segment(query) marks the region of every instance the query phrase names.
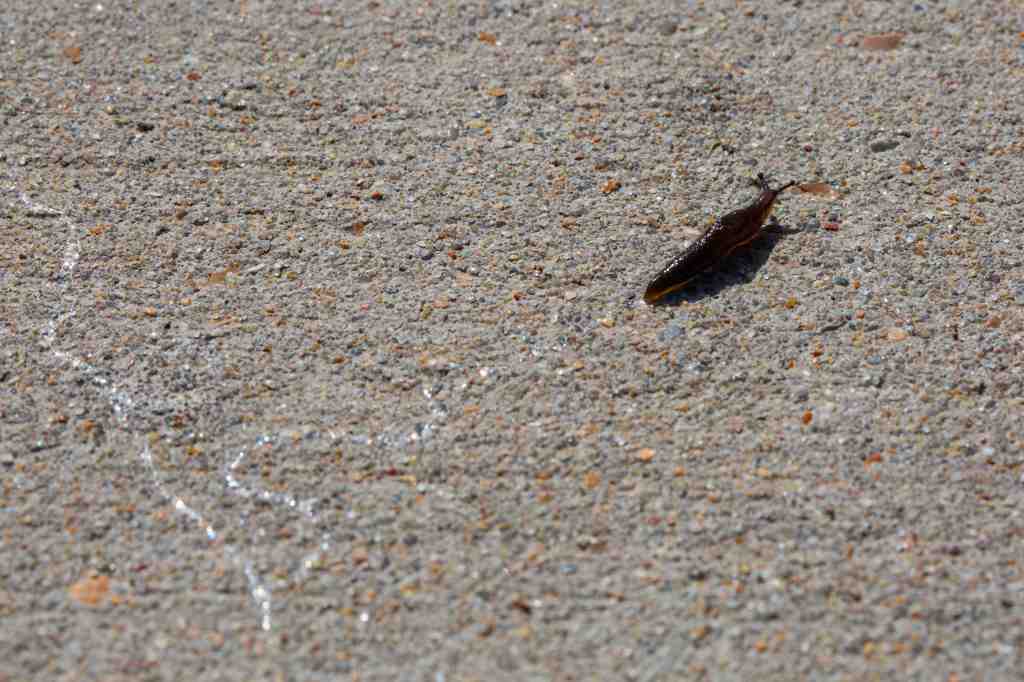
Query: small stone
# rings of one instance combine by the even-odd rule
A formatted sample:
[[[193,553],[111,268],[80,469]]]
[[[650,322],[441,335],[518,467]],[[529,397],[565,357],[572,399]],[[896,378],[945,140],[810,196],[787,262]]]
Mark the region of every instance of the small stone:
[[[677,31],[678,25],[675,21],[665,20],[658,25],[658,33],[664,36],[671,36]]]
[[[230,90],[222,97],[221,104],[225,107],[235,111],[242,111],[248,108],[248,104],[242,92],[235,90]]]
[[[863,386],[868,387],[880,388],[884,383],[884,379],[880,376],[865,374],[862,378],[861,382]]]
[[[897,327],[892,327],[887,332],[887,337],[889,341],[897,342],[905,340],[908,336],[907,330]]]
[[[861,41],[861,48],[868,50],[891,50],[899,47],[906,35],[902,33],[897,32],[866,36]]]
[[[899,142],[891,139],[885,139],[883,140],[878,140],[870,144],[870,150],[877,153],[892,150],[899,146]]]
[[[844,286],[844,287],[849,285],[849,280],[845,277],[839,276],[835,276],[832,280],[833,284],[837,286]]]
[[[670,341],[680,336],[684,333],[682,328],[677,325],[670,325],[664,329],[660,335],[660,340],[664,342]]]
[[[643,448],[636,454],[636,458],[641,461],[646,463],[652,461],[655,456],[655,451],[651,448]]]

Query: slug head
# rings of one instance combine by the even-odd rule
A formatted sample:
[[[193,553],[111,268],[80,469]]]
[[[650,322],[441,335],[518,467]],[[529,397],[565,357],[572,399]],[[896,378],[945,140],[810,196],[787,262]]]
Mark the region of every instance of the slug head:
[[[770,214],[774,203],[780,193],[798,183],[791,181],[775,189],[771,189],[768,179],[764,174],[759,172],[756,181],[757,186],[761,188],[761,192],[754,204],[759,210],[760,216],[759,224],[763,224]]]
[[[797,181],[792,181],[781,186],[775,190],[771,190],[768,178],[762,172],[758,172],[755,183],[763,192],[770,192],[775,196],[792,186],[796,185]]]

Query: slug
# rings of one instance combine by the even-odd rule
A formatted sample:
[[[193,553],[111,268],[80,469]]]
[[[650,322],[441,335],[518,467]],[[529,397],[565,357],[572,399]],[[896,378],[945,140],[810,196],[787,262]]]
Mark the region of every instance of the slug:
[[[756,181],[762,192],[751,205],[731,212],[716,220],[706,232],[660,271],[648,286],[644,294],[644,302],[652,304],[668,294],[682,288],[700,274],[712,267],[739,247],[749,243],[759,236],[763,225],[769,216],[779,194],[797,183],[791,182],[772,190],[763,174],[759,173]]]

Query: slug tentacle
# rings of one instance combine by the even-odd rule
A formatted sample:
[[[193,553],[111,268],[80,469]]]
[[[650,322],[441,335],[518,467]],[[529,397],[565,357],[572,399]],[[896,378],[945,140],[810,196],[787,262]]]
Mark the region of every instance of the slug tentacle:
[[[703,272],[709,269],[736,249],[756,239],[769,216],[779,193],[798,183],[789,182],[773,190],[764,175],[759,173],[756,181],[762,192],[751,205],[731,212],[716,220],[706,232],[661,270],[648,286],[644,295],[644,301],[650,305],[666,295],[683,287]]]

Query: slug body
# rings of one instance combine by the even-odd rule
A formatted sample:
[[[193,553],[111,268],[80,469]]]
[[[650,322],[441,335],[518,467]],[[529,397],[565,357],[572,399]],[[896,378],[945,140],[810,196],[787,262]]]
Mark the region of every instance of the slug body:
[[[671,261],[649,284],[644,295],[644,301],[650,305],[672,292],[680,289],[738,248],[751,242],[760,234],[762,227],[769,216],[779,193],[797,183],[791,182],[772,190],[763,175],[759,173],[757,181],[762,191],[751,205],[731,212],[718,219],[703,235],[692,243],[686,250]]]

